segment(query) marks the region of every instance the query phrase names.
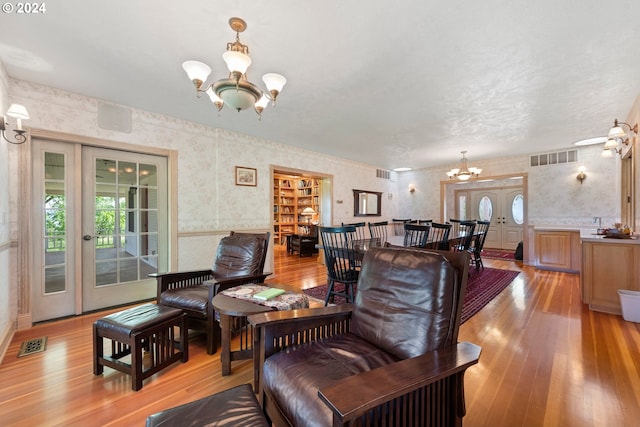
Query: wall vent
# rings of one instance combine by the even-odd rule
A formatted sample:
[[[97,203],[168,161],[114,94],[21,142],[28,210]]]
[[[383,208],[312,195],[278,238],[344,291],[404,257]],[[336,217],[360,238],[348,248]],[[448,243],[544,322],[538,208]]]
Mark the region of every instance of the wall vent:
[[[377,169],[376,172],[376,176],[377,178],[390,179],[390,171],[386,170]]]
[[[111,130],[126,133],[131,133],[132,129],[132,112],[127,108],[116,105],[99,102],[98,107],[98,125],[100,129]]]
[[[561,164],[577,162],[577,150],[573,149],[575,150],[562,151],[550,153],[538,154],[530,156],[530,165],[531,167]]]

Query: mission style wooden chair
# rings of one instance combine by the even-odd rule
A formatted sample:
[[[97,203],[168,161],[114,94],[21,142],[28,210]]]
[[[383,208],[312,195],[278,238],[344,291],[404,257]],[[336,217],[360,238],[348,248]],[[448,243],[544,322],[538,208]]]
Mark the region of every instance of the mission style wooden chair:
[[[378,247],[367,250],[363,261],[355,303],[319,308],[288,311],[276,311],[249,316],[249,321],[257,330],[259,340],[259,383],[258,396],[264,411],[274,426],[336,426],[349,425],[460,426],[465,412],[463,375],[466,369],[479,361],[480,348],[474,344],[457,342],[462,306],[466,288],[469,259],[468,253],[430,251],[416,248]]]
[[[232,287],[250,283],[263,283],[265,279],[270,273],[263,273],[271,233],[237,233],[232,231],[229,236],[222,238],[218,246],[215,260],[211,269],[194,271],[158,274],[150,274],[157,279],[157,304],[182,309],[187,315],[187,321],[189,329],[202,329],[206,332],[207,340],[207,354],[214,354],[221,335],[219,325],[215,318],[211,301],[218,292]]]

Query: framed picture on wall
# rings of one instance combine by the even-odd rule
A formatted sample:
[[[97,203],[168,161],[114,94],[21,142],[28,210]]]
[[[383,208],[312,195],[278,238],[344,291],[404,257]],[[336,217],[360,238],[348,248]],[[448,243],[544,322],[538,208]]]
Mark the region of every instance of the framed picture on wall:
[[[245,167],[237,166],[235,168],[235,184],[241,186],[257,186],[257,169]]]

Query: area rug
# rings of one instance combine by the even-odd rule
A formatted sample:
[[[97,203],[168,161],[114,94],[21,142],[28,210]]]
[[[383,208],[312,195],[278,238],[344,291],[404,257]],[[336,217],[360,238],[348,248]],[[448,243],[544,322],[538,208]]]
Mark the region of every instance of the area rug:
[[[470,268],[466,295],[464,300],[461,318],[461,323],[463,323],[474,315],[479,311],[508,286],[520,272],[516,271],[488,268],[478,271],[474,268]],[[322,285],[317,287],[306,289],[302,292],[312,297],[324,300],[327,292],[327,285]],[[335,297],[334,304],[344,304],[345,300],[340,297]],[[344,289],[344,285],[337,283],[335,286],[336,290],[341,291]]]
[[[509,260],[515,260],[515,250],[487,249],[483,249],[481,257],[485,258],[500,259]]]

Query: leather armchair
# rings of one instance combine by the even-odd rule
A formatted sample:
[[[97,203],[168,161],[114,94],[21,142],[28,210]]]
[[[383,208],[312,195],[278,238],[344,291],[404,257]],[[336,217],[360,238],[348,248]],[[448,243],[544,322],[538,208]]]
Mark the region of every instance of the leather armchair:
[[[231,232],[229,236],[224,237],[219,243],[215,260],[211,269],[195,271],[158,274],[150,274],[157,279],[157,303],[163,305],[181,309],[187,314],[188,328],[193,329],[204,329],[207,335],[207,354],[214,354],[220,339],[220,326],[215,320],[214,312],[211,302],[213,298],[218,292],[232,287],[250,283],[263,283],[265,279],[270,273],[263,273],[270,236],[269,232],[260,234]]]
[[[259,330],[259,367],[260,377],[258,395],[266,414],[275,426],[287,425],[304,426],[379,425],[452,426],[461,425],[465,412],[463,375],[466,369],[479,361],[480,348],[474,344],[457,342],[462,304],[466,288],[469,259],[468,253],[429,251],[424,249],[387,247],[369,249],[364,257],[355,303],[314,309],[262,313],[250,316],[249,321]]]

